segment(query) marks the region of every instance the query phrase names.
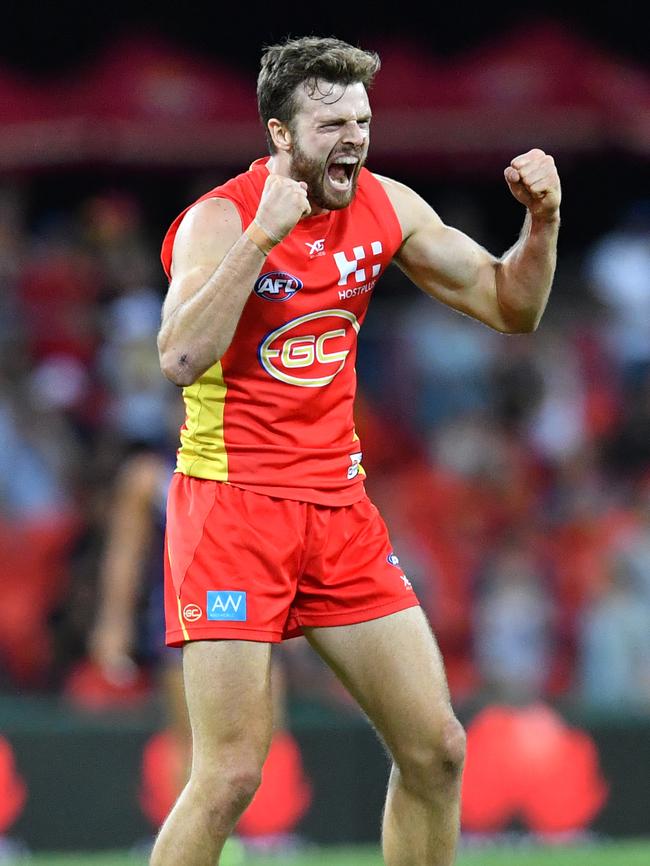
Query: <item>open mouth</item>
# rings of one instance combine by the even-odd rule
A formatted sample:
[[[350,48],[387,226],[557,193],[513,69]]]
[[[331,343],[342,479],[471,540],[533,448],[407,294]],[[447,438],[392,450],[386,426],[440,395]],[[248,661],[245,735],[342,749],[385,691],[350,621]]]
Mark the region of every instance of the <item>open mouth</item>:
[[[327,168],[327,175],[330,182],[335,189],[342,191],[347,191],[351,186],[355,171],[359,161],[357,157],[351,156],[340,156],[333,159],[329,164]]]

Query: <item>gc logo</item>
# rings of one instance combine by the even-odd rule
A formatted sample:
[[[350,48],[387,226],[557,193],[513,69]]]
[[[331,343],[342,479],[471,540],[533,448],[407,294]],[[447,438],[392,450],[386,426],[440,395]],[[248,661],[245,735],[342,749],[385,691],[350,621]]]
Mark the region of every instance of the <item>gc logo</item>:
[[[353,345],[354,337],[350,332],[350,324],[355,334],[361,329],[356,316],[348,310],[335,309],[313,312],[294,319],[267,335],[259,346],[258,357],[261,365],[268,374],[282,382],[303,387],[322,387],[330,383],[343,368],[348,354]],[[319,334],[312,333],[311,322],[323,320],[322,324],[326,326],[328,318],[333,325],[332,320],[344,320],[347,326],[325,330]],[[297,371],[305,371],[302,375]]]
[[[202,610],[198,605],[194,604],[186,604],[183,610],[183,616],[187,621],[192,622],[196,621],[201,618],[202,614]]]

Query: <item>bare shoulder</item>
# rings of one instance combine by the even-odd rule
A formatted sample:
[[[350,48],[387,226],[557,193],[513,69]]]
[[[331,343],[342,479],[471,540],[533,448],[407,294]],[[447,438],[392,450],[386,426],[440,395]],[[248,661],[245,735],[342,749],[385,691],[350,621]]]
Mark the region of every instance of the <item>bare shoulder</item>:
[[[440,223],[439,217],[430,205],[417,193],[407,185],[396,180],[377,174],[373,174],[381,184],[394,208],[401,226],[404,241],[425,225],[432,223]]]
[[[174,254],[184,249],[186,245],[196,245],[200,247],[207,242],[214,247],[215,237],[222,237],[226,243],[232,244],[242,234],[242,226],[239,213],[233,202],[228,199],[214,197],[199,202],[191,207],[182,219],[174,241]]]
[[[171,280],[163,308],[163,322],[182,303],[188,300],[205,282],[220,264],[228,252],[241,236],[243,231],[238,209],[229,199],[214,197],[198,202],[189,209],[180,223],[173,243],[171,269]]]

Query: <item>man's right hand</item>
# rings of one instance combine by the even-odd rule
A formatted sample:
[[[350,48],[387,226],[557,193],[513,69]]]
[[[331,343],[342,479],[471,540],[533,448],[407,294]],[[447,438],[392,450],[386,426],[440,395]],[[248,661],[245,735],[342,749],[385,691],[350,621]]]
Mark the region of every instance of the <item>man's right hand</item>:
[[[270,174],[265,183],[255,219],[258,223],[272,238],[279,241],[289,234],[301,218],[309,216],[311,209],[308,199],[308,191],[307,184],[302,181],[296,181],[291,178],[277,174]]]

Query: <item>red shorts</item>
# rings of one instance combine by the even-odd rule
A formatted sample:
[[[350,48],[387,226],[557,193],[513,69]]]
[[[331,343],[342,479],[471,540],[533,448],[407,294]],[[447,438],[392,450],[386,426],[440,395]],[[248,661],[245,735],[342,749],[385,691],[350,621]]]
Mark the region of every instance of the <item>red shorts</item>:
[[[165,566],[166,643],[177,647],[190,640],[226,638],[273,642],[302,634],[302,626],[334,626],[363,622],[414,606],[419,603],[392,550],[386,527],[378,511],[367,497],[350,506],[332,507],[266,496],[219,482],[174,474],[168,497]]]

